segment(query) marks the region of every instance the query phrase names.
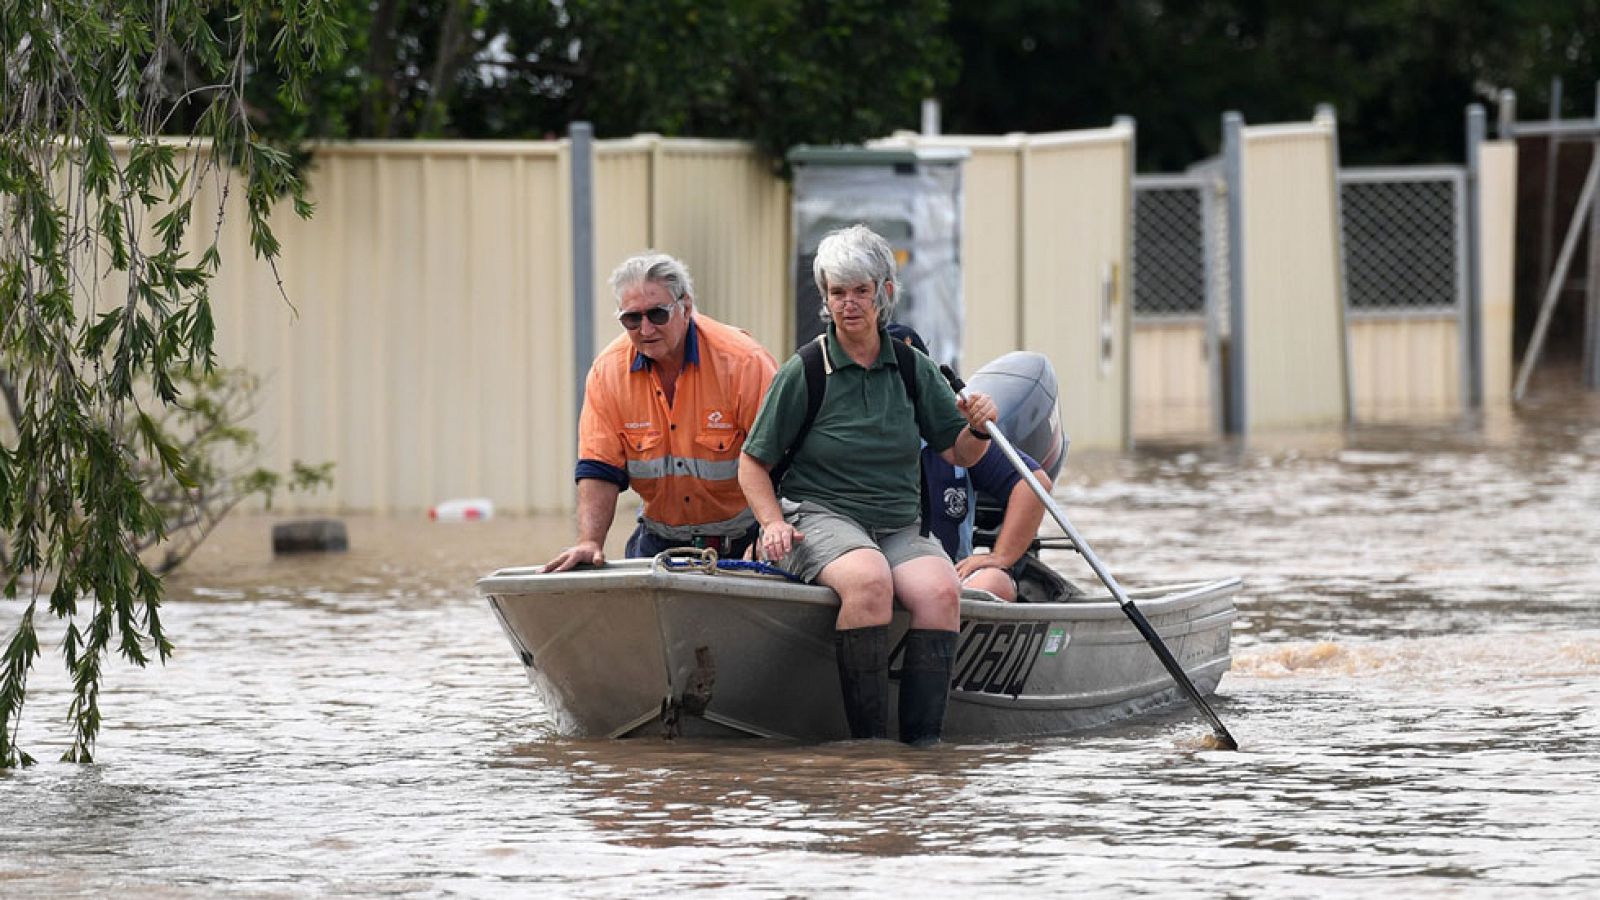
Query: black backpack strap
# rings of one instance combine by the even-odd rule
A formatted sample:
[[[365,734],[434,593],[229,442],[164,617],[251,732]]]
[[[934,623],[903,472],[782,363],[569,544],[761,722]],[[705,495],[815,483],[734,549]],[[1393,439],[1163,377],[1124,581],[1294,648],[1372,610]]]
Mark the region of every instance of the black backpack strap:
[[[912,403],[914,412],[917,396],[918,381],[916,360],[915,356],[919,351],[903,342],[891,339],[895,351],[897,366],[904,384],[908,400]]]
[[[916,356],[921,352],[901,341],[890,339],[895,351],[897,366],[905,388],[908,400],[912,405],[914,420],[916,415],[917,393],[917,363]],[[919,469],[921,536],[928,537],[931,533],[931,497],[928,486],[927,473],[921,463],[921,456],[919,452]]]
[[[769,472],[776,492],[794,459],[814,423],[822,404],[826,390],[827,364],[825,350],[826,335],[824,334],[801,346],[796,352],[802,361],[806,387],[807,405],[799,429],[782,458]]]

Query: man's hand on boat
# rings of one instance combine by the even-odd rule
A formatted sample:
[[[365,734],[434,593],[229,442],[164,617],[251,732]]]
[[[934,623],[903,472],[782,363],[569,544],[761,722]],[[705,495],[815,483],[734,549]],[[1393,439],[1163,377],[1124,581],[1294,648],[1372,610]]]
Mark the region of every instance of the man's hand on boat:
[[[547,574],[564,571],[579,565],[601,566],[605,564],[604,550],[597,542],[581,541],[560,553],[543,567],[543,572]]]
[[[758,542],[762,558],[775,563],[787,556],[795,543],[804,539],[804,535],[788,522],[780,518],[770,524],[762,526]]]
[[[958,578],[963,582],[978,571],[989,568],[1007,571],[1012,563],[1008,563],[997,554],[989,552],[976,552],[955,563]]]

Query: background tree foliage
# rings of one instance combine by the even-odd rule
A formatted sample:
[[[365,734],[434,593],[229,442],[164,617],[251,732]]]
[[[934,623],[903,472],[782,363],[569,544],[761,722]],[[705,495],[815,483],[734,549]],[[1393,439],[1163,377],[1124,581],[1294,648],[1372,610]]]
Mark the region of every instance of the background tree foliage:
[[[1044,131],[1100,125],[1123,113],[1138,119],[1141,168],[1170,172],[1217,152],[1222,111],[1239,109],[1249,121],[1304,120],[1321,101],[1339,110],[1344,158],[1351,163],[1418,163],[1462,158],[1464,105],[1515,88],[1528,114],[1543,114],[1551,76],[1566,75],[1569,114],[1592,114],[1591,84],[1600,71],[1600,0],[1354,0],[1336,4],[1247,0],[903,0],[427,0],[338,0],[350,37],[347,51],[318,83],[306,112],[286,115],[270,96],[253,97],[263,130],[287,137],[377,137],[537,138],[561,135],[575,118],[591,120],[602,137],[639,133],[750,139],[777,156],[794,143],[853,142],[917,126],[922,96],[942,98],[945,130],[955,133]]]
[[[776,156],[795,143],[859,142],[916,123],[918,103],[952,80],[955,50],[944,34],[947,4],[940,0],[565,0],[559,4],[537,0],[340,0],[351,38],[345,53],[317,83],[305,110],[287,111],[271,97],[254,98],[264,132],[284,137],[397,138],[409,137],[534,138],[563,135],[572,120],[590,120],[601,137],[640,133],[751,139]]]
[[[964,132],[1040,131],[1105,123],[1120,113],[1137,117],[1141,168],[1173,172],[1219,151],[1222,111],[1239,110],[1248,122],[1304,121],[1319,102],[1333,103],[1339,114],[1342,158],[1352,164],[1458,161],[1464,157],[1464,109],[1468,103],[1493,101],[1501,88],[1516,89],[1526,114],[1543,114],[1551,76],[1565,75],[1569,92],[1578,87],[1586,106],[1569,101],[1569,114],[1593,115],[1593,82],[1600,72],[1600,3],[1588,0],[1354,0],[1338,3],[1277,3],[1260,0],[1165,0],[1161,2],[1065,3],[1052,0],[991,0],[981,3],[953,2],[949,33],[960,49],[961,75],[944,97],[947,129]]]
[[[166,411],[183,407],[182,385],[213,370],[213,324],[207,288],[221,261],[216,240],[223,209],[195,205],[200,182],[236,169],[255,254],[272,261],[279,250],[267,220],[277,198],[290,195],[300,213],[309,214],[288,156],[257,138],[245,85],[268,90],[283,109],[302,96],[315,63],[342,53],[339,26],[321,0],[230,3],[224,8],[199,0],[0,1],[0,379],[11,424],[0,441],[0,533],[8,538],[4,594],[24,604],[0,656],[0,769],[32,761],[15,744],[30,668],[41,653],[36,621],[40,603],[65,625],[60,648],[74,688],[68,714],[74,737],[64,759],[88,762],[100,724],[99,693],[103,662],[113,651],[139,666],[172,653],[160,621],[161,583],[139,552],[168,536],[162,485],[177,485],[176,503],[188,503],[202,486],[204,453],[173,430]],[[202,141],[162,141],[181,113]],[[102,296],[101,285],[114,272],[127,282],[117,296]],[[270,87],[255,82],[261,71],[277,74]]]

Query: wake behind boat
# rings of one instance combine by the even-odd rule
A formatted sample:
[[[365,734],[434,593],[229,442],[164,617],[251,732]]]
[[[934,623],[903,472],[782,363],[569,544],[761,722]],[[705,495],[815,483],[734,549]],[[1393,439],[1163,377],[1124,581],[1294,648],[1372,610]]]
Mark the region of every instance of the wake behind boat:
[[[845,739],[850,735],[842,708],[833,641],[839,599],[829,589],[665,555],[546,575],[537,567],[503,569],[477,582],[563,735],[576,737],[677,736],[708,737],[753,736],[805,742]],[[1071,587],[1039,564],[1024,593],[1050,602],[1003,603],[980,591],[965,591],[944,735],[955,739],[998,739],[1074,732],[1183,703],[1183,694],[1110,594],[1067,598]],[[1203,695],[1211,695],[1231,663],[1230,640],[1238,578],[1134,590],[1130,596]],[[892,626],[891,679],[896,678],[906,615],[899,611]]]

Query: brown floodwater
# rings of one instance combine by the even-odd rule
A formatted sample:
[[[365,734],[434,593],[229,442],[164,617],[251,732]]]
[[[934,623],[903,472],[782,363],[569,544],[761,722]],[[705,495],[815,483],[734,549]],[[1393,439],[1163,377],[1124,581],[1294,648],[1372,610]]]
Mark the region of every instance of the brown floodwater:
[[[1360,428],[1342,434],[1147,448],[1131,454],[1073,457],[1056,493],[1068,515],[1124,583],[1134,585],[1234,574],[1244,577],[1232,666],[1213,705],[1243,747],[1237,754],[1204,750],[1205,725],[1181,713],[1075,736],[1021,742],[949,744],[924,752],[885,746],[560,739],[472,581],[496,567],[542,561],[567,541],[566,519],[502,517],[486,523],[437,525],[417,516],[349,516],[350,552],[319,557],[272,558],[268,515],[237,516],[172,580],[164,618],[179,652],[165,668],[110,667],[101,704],[106,721],[94,766],[62,765],[67,695],[52,624],[19,738],[42,763],[0,775],[0,896],[676,896],[690,891],[740,896],[1097,894],[1285,897],[1390,895],[1592,897],[1600,890],[1600,401],[1593,394],[1551,393],[1512,415],[1448,426]],[[1051,559],[1081,581],[1088,570],[1065,556]],[[7,629],[21,605],[0,602]]]

